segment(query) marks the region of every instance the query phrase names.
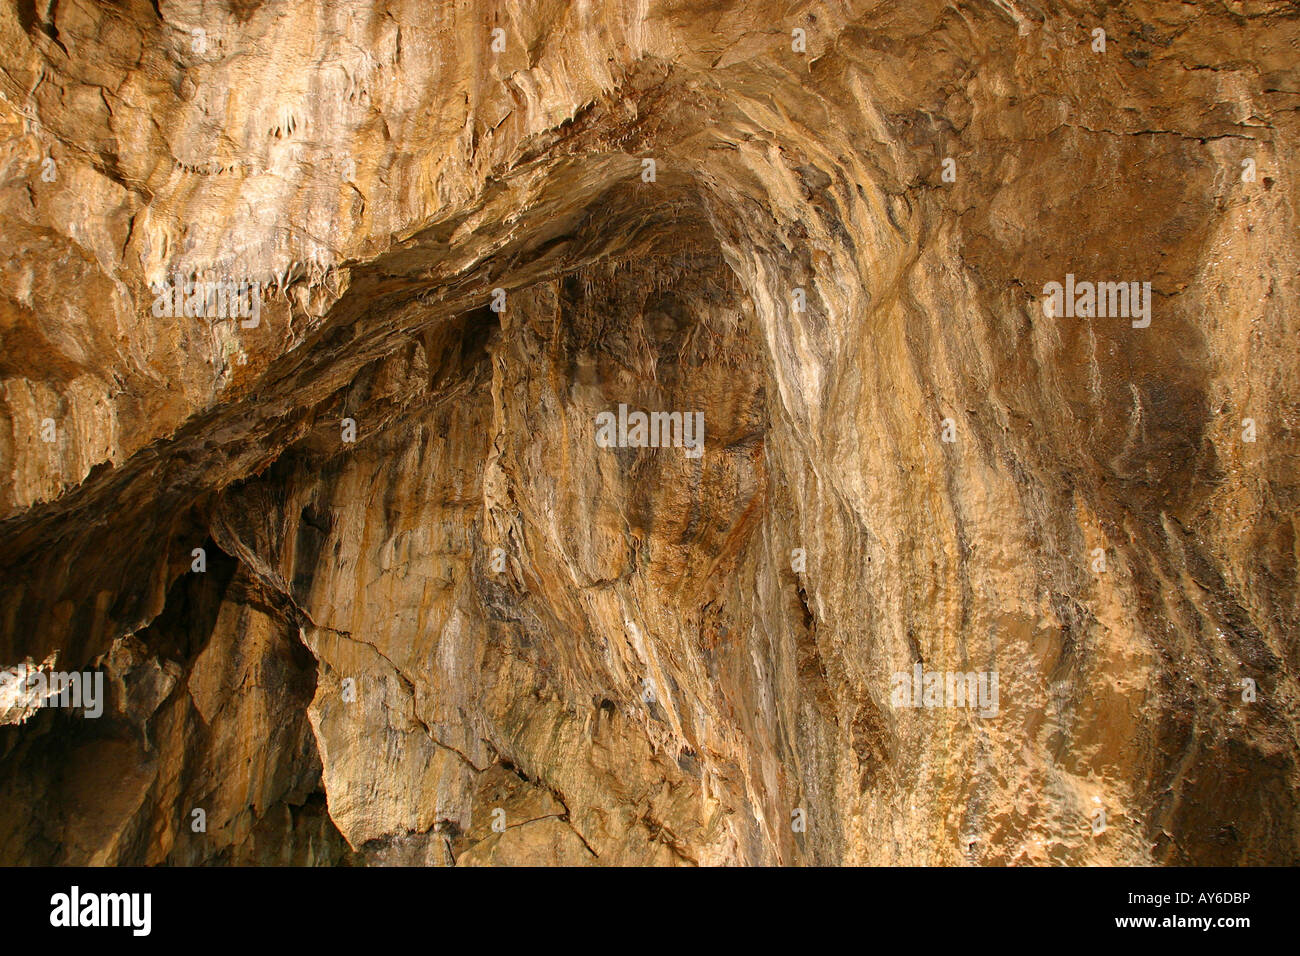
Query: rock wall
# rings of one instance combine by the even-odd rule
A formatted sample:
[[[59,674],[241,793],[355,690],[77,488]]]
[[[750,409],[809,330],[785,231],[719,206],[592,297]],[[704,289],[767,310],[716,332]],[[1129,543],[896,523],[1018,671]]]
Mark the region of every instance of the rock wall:
[[[103,674],[104,715],[93,719],[7,684],[0,692],[0,862],[127,864],[1295,864],[1300,858],[1297,686],[1300,264],[1295,150],[1300,129],[1300,12],[1290,3],[746,2],[122,2],[56,1],[0,9],[0,229],[10,244],[0,283],[0,668]],[[702,447],[605,447],[598,424],[619,409],[703,417]],[[166,314],[176,276],[258,284],[254,314]],[[1051,300],[1052,283],[1134,282],[1131,309]]]

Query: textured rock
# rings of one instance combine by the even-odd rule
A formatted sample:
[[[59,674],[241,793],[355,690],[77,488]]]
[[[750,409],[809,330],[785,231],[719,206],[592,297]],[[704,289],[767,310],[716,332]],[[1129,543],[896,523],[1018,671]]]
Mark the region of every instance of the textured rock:
[[[81,2],[0,10],[0,226],[10,251],[0,271],[0,666],[104,672],[108,701],[101,719],[0,698],[0,861],[25,863],[722,864],[1296,863],[1300,858],[1297,689],[1300,232],[1296,216],[1300,17],[1287,3],[731,2],[343,3]],[[264,283],[259,318],[154,315],[156,284],[177,275]],[[704,450],[600,446],[596,416],[619,409],[704,414]],[[1150,321],[1045,313],[1045,287],[1067,279],[1151,283]],[[896,690],[922,672],[998,675],[996,707],[902,706]]]

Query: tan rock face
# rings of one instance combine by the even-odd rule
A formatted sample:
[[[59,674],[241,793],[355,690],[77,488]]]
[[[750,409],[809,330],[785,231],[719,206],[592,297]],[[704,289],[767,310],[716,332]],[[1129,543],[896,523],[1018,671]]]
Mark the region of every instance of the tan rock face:
[[[142,2],[18,4],[0,12],[0,233],[0,561],[0,863],[596,864],[1294,864],[1300,859],[1297,691],[1300,257],[1296,196],[1300,23],[1290,3],[729,2]],[[100,675],[103,713],[96,719],[27,683],[32,672]],[[256,309],[172,295],[175,278],[256,287]],[[1051,298],[1052,284],[1119,283],[1094,303]],[[652,412],[670,439],[651,448],[635,429]]]

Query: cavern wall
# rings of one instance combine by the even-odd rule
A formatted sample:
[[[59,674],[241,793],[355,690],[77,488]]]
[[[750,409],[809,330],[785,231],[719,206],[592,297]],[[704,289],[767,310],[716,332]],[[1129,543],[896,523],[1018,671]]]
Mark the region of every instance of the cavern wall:
[[[686,2],[679,0],[58,2],[0,9],[0,229],[9,249],[0,273],[0,667],[104,674],[104,714],[95,719],[0,689],[0,863],[645,864],[1294,864],[1300,857],[1297,701],[1300,253],[1295,156],[1300,123],[1300,9],[1284,2]],[[620,409],[703,417],[702,447],[604,447],[599,415]],[[257,282],[256,315],[169,314],[174,276]],[[1131,310],[1061,308],[1051,283],[1124,282]],[[912,699],[916,674],[978,674],[980,706]]]

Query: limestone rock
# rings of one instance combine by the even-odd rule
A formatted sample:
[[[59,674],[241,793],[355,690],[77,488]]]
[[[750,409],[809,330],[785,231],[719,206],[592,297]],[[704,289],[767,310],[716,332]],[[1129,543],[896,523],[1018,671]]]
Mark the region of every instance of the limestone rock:
[[[630,865],[819,864],[1294,864],[1300,861],[1300,580],[1300,231],[1297,227],[1300,25],[1293,4],[890,0],[787,4],[761,0],[551,0],[497,5],[394,0],[168,2],[9,4],[0,16],[0,457],[0,667],[104,675],[105,711],[97,719],[0,687],[0,862],[126,864]],[[1052,284],[1120,283],[1092,301],[1052,299]],[[650,448],[629,416],[644,413],[678,439]]]

